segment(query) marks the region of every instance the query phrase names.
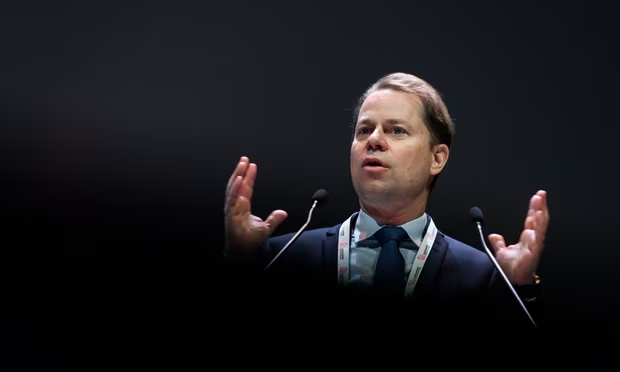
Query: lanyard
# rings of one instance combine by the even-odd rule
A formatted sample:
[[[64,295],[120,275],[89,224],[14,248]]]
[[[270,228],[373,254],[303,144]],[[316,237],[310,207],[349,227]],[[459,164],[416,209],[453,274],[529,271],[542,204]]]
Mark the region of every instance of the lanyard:
[[[435,225],[429,215],[429,224],[411,269],[406,285],[404,293],[404,298],[409,298],[412,294],[428,255],[434,243],[437,232]],[[349,261],[351,235],[350,228],[352,215],[340,227],[338,243],[338,285],[345,286],[348,284],[350,275],[350,259]]]

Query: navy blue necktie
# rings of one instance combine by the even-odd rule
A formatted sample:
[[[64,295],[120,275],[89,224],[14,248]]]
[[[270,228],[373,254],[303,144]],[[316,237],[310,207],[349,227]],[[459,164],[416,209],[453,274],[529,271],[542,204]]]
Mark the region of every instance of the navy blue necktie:
[[[374,287],[382,291],[401,294],[404,289],[404,282],[405,262],[399,248],[400,244],[409,237],[406,232],[402,227],[394,226],[384,226],[373,235],[382,247],[376,265],[374,277]]]

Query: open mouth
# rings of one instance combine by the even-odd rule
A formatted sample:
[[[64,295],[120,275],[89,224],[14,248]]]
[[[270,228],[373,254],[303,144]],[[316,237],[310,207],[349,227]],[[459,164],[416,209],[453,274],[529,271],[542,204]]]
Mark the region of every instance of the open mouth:
[[[385,168],[388,167],[384,163],[377,159],[370,158],[363,161],[362,167],[381,167]]]

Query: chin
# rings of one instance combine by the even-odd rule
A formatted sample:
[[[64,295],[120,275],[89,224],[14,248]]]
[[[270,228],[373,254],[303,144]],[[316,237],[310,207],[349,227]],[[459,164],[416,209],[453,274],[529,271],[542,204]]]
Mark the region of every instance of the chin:
[[[391,193],[389,188],[384,185],[364,185],[364,186],[357,188],[357,193],[360,199],[366,202],[369,202],[373,204],[378,203],[384,202],[388,200]]]

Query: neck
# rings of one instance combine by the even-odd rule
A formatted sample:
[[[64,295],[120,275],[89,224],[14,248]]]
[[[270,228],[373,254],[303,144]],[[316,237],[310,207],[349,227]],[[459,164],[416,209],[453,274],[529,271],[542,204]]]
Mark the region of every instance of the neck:
[[[402,206],[386,206],[374,205],[360,200],[360,205],[363,211],[369,215],[381,225],[393,225],[398,226],[420,217],[425,213],[426,203],[425,201],[416,201],[410,204]]]

